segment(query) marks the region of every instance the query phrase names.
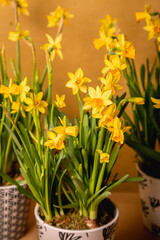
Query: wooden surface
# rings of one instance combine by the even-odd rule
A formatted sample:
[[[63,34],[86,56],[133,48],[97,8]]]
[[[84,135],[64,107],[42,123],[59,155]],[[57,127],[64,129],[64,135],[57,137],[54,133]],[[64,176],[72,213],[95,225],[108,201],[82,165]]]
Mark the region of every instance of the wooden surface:
[[[139,198],[137,192],[133,193],[134,192],[125,193],[127,192],[120,193],[122,192],[113,192],[111,198],[114,202],[119,208],[120,212],[120,214],[117,231],[115,240],[160,240],[160,237],[155,236],[147,230],[144,228],[141,217],[141,210]],[[20,240],[38,240],[38,236],[33,212],[34,206],[33,204],[32,206],[29,218],[28,227],[28,231],[24,237]]]

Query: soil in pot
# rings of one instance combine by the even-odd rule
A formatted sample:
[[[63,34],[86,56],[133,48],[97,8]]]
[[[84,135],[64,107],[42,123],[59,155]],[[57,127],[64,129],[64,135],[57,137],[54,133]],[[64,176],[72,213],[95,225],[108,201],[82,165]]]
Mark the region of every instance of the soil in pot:
[[[105,199],[100,205],[99,208],[97,221],[92,221],[80,215],[78,211],[74,209],[70,209],[69,211],[65,212],[65,215],[61,216],[60,215],[52,218],[53,219],[49,222],[47,222],[49,225],[54,226],[58,228],[77,230],[82,230],[91,229],[102,226],[106,224],[111,221],[114,217],[114,211],[115,209],[113,204],[109,199]],[[39,210],[39,214],[41,218],[45,221],[44,216],[41,210]]]

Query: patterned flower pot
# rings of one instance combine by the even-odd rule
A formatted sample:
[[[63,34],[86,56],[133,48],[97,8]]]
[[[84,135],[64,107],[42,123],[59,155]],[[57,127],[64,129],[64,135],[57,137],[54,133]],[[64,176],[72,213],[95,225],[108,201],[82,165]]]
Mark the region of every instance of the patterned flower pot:
[[[160,179],[154,178],[148,175],[142,171],[138,165],[137,166],[138,175],[143,178],[145,179],[144,181],[139,183],[139,190],[140,198],[142,209],[142,215],[144,226],[149,230],[155,234],[160,236]]]
[[[30,199],[29,199],[25,196],[17,191],[16,186],[12,185],[8,186],[1,186],[0,189],[0,240],[15,240],[19,239],[25,234],[27,226],[27,222],[30,204]],[[27,188],[27,184],[25,183],[21,185],[25,188]]]
[[[86,240],[114,240],[115,236],[116,228],[119,216],[119,210],[114,204],[114,218],[108,223],[107,224],[100,227],[94,229],[84,230],[67,230],[59,228],[49,225],[42,220],[39,216],[38,211],[38,204],[35,208],[35,216],[37,223],[38,232],[40,240],[79,240],[77,239]]]

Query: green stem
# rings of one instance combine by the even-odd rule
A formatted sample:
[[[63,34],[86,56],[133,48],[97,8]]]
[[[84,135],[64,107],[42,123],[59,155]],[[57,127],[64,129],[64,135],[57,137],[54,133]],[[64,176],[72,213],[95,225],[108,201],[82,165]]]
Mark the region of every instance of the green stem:
[[[40,82],[40,87],[42,88],[44,82],[47,72],[47,65],[46,65]]]
[[[78,91],[77,95],[79,107],[80,119],[82,114],[83,109],[82,106],[82,102],[79,91]]]
[[[32,49],[33,63],[33,74],[32,85],[32,89],[35,90],[35,85],[36,71],[36,57],[35,50],[33,42],[31,38],[29,38],[31,45]]]
[[[5,55],[3,52],[2,58],[3,64],[3,69],[4,71],[3,74],[4,72],[3,85],[5,85],[6,87],[7,83],[7,68]]]
[[[16,42],[16,50],[17,64],[17,71],[19,78],[20,80],[21,78],[21,67],[20,52],[20,43],[18,39]],[[13,1],[14,12],[15,16],[15,20],[16,32],[18,32],[18,26],[19,22],[18,15],[17,6],[17,2]]]
[[[46,215],[46,220],[50,220],[52,217],[52,213],[50,203],[51,205],[51,203],[49,195],[50,195],[49,190],[49,152],[47,147],[47,150],[45,154],[45,171],[46,169],[45,174],[45,201],[47,216]]]
[[[50,117],[49,126],[50,128],[50,124],[54,123],[53,122],[54,112],[55,107],[55,103],[53,103],[51,107],[51,112]]]
[[[84,115],[84,111],[82,108],[81,118],[80,123],[79,136],[79,141],[81,147],[83,143],[82,142],[83,126],[83,121]]]
[[[106,169],[106,162],[103,162],[100,172],[98,178],[98,182],[97,183],[95,192],[98,192],[100,189],[103,181],[105,169]],[[109,154],[110,144],[111,144],[111,140],[109,137],[109,139],[106,152],[107,153]]]
[[[16,45],[17,60],[17,71],[19,78],[20,80],[21,78],[21,67],[20,54],[20,45],[19,40],[17,40]]]
[[[3,168],[2,154],[2,136],[3,124],[5,116],[5,112],[3,110],[2,112],[3,114],[1,119],[0,128],[0,137],[1,135],[0,140],[0,169],[3,170],[4,166]]]
[[[90,194],[93,195],[94,193],[95,187],[97,180],[98,171],[99,159],[99,153],[96,151],[95,150],[94,162],[92,174],[91,179],[90,190]],[[96,149],[102,149],[103,145],[105,132],[105,128],[101,127],[101,129],[99,133],[97,146]]]
[[[52,62],[50,57],[49,55],[48,62],[48,121],[50,121],[52,104],[52,75],[53,71]]]
[[[35,108],[34,110],[35,112],[33,116],[36,128],[36,134],[38,141],[37,145],[38,149],[39,156],[41,157],[43,153],[42,154],[41,143],[41,137],[42,135],[40,126],[40,122],[39,115],[37,115],[37,109]]]

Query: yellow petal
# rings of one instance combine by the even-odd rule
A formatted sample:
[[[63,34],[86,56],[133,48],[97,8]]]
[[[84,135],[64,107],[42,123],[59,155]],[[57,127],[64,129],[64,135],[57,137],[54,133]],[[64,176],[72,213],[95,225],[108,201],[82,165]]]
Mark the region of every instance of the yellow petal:
[[[70,127],[66,127],[66,134],[72,136],[76,137],[78,134],[78,127],[76,126],[72,126]]]
[[[8,39],[12,41],[17,41],[19,38],[19,33],[11,31],[10,33],[9,31],[9,34]]]

